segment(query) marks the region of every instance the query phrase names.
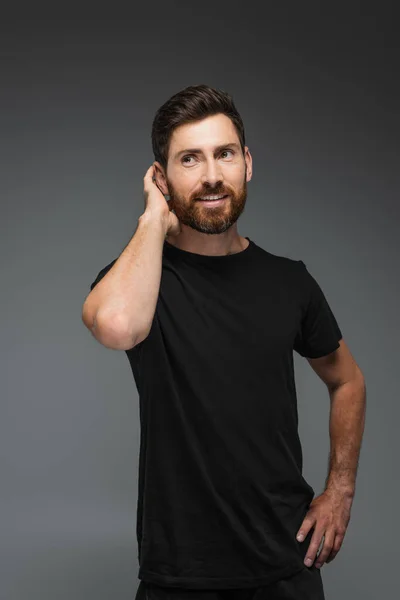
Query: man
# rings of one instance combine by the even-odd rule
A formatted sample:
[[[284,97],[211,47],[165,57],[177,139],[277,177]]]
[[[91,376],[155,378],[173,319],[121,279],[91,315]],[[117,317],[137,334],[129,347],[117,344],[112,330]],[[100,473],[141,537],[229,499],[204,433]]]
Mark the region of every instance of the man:
[[[365,415],[365,383],[361,372],[342,337],[342,333],[322,291],[302,261],[272,254],[237,232],[237,220],[245,208],[253,160],[245,141],[243,122],[228,94],[204,85],[188,87],[169,99],[157,112],[153,123],[152,139],[155,161],[144,177],[145,208],[135,234],[120,256],[100,271],[85,302],[81,318],[99,342],[107,347],[126,351],[139,393],[141,433],[138,488],[137,531],[140,582],[136,600],[164,598],[214,600],[239,598],[243,600],[322,600],[324,596],[320,567],[334,558],[342,543],[350,516]],[[324,492],[315,499],[312,487],[303,479],[292,350],[306,358],[319,377],[327,384],[331,402],[330,429],[331,448],[330,467]]]

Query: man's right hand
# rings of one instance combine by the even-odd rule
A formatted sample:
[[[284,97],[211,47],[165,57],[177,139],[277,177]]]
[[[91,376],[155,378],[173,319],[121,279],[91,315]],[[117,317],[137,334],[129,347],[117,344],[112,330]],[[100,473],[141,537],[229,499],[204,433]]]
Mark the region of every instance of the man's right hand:
[[[154,164],[152,164],[146,173],[144,179],[144,190],[145,212],[147,214],[152,218],[159,218],[165,227],[165,233],[169,236],[177,236],[181,231],[180,223],[177,217],[171,210],[169,204],[153,179],[155,176],[155,171]]]

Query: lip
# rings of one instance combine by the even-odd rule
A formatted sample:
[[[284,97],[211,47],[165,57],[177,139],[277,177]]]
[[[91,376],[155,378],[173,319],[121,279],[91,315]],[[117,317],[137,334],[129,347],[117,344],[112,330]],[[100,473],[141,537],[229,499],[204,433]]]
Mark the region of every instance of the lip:
[[[219,199],[221,200],[204,200],[198,199],[196,200],[205,206],[210,206],[210,207],[222,205],[229,197],[229,195],[225,195],[224,198]]]

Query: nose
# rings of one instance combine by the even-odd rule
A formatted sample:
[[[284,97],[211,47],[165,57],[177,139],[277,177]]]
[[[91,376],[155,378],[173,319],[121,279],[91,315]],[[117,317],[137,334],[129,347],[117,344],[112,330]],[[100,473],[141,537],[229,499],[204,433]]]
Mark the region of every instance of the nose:
[[[204,187],[218,187],[223,184],[223,179],[220,168],[219,164],[212,159],[208,161],[204,169],[204,172],[201,177],[201,182]]]

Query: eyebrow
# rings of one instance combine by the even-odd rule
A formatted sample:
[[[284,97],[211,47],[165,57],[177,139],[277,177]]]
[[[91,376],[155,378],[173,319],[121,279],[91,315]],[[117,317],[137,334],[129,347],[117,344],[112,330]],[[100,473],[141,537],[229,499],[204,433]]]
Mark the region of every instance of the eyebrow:
[[[234,142],[233,143],[229,143],[216,146],[214,149],[214,153],[217,153],[223,149],[225,149],[229,147],[239,150],[240,148],[239,144],[238,144]],[[183,154],[188,153],[197,154],[202,153],[202,150],[198,148],[190,148],[182,150],[175,154],[174,158],[176,159]]]

